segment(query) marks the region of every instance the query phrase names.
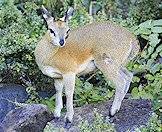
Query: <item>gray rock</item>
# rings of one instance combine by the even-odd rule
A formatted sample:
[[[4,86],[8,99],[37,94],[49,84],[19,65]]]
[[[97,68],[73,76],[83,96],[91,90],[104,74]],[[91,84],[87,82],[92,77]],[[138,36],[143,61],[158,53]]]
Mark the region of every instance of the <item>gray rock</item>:
[[[17,108],[16,107],[16,105],[12,102],[24,103],[26,100],[27,102],[28,97],[28,93],[26,92],[26,88],[23,86],[16,84],[4,84],[0,83],[0,122],[2,121],[7,113],[13,109]],[[40,97],[44,98],[48,97],[52,97],[54,95],[55,91],[54,89],[50,90],[44,91],[39,91],[38,93]]]
[[[51,121],[53,117],[53,114],[49,111],[45,105],[39,104],[33,104],[29,105],[26,105],[17,109],[11,111],[7,114],[2,122],[2,125],[5,132],[43,132],[44,127],[46,126],[47,122]]]
[[[20,85],[12,84],[0,84],[0,122],[2,121],[7,113],[16,107],[17,106],[13,103],[11,102],[16,102],[14,101],[21,103],[25,102],[28,98],[28,95],[24,87]]]
[[[135,128],[139,127],[142,125],[146,125],[153,111],[152,110],[151,102],[148,100],[141,100],[143,99],[135,100],[125,99],[123,102],[120,110],[113,118],[109,119],[109,111],[112,104],[112,101],[108,101],[103,103],[97,104],[92,104],[83,106],[79,108],[75,108],[75,113],[73,122],[71,128],[67,130],[66,128],[65,131],[72,132],[77,132],[78,130],[77,126],[82,120],[86,120],[90,123],[92,123],[94,116],[94,108],[96,108],[98,113],[102,114],[104,116],[105,120],[105,123],[108,119],[108,121],[113,123],[117,132],[124,132],[128,130],[129,130],[132,132],[133,132]],[[54,120],[50,122],[54,125],[54,127],[60,128],[64,127],[64,120],[63,116],[65,115],[62,115],[60,119],[56,121]]]
[[[4,132],[1,122],[0,125],[0,132]]]

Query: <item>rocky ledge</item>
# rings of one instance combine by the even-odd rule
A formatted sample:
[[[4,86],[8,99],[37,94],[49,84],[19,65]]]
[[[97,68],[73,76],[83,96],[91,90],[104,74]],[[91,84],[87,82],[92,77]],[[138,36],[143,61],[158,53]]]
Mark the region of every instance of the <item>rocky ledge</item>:
[[[116,131],[119,132],[124,132],[128,130],[131,132],[133,132],[135,128],[139,127],[142,125],[146,125],[148,121],[150,116],[151,116],[152,112],[151,102],[148,100],[143,100],[141,99],[137,100],[125,99],[122,104],[122,106],[119,112],[112,118],[110,120],[115,126]],[[94,115],[94,109],[96,109],[98,113],[102,114],[105,120],[109,119],[109,110],[112,103],[112,101],[107,101],[107,102],[96,104],[92,104],[83,106],[79,108],[75,108],[75,112],[74,119],[72,125],[70,129],[64,129],[65,131],[72,132],[79,132],[78,125],[81,121],[86,120],[90,123],[93,121]],[[65,125],[64,120],[63,114],[62,117],[58,120],[52,120],[51,123],[57,128],[64,128]]]
[[[45,105],[39,104],[29,104],[23,105],[23,106],[12,110],[5,116],[3,120],[0,124],[0,132],[43,132],[44,129],[48,121],[56,128],[61,128],[62,131],[73,132],[79,132],[78,124],[83,121],[87,120],[90,125],[93,121],[94,117],[94,109],[96,109],[98,113],[103,115],[104,119],[104,120],[108,120],[109,122],[113,123],[117,132],[124,132],[128,130],[131,132],[133,132],[135,128],[139,127],[142,125],[146,125],[152,113],[151,101],[147,100],[141,100],[143,99],[135,100],[125,99],[122,104],[122,106],[120,110],[114,117],[110,118],[109,117],[109,110],[111,106],[112,102],[113,101],[108,101],[96,104],[85,105],[74,110],[75,112],[73,123],[72,123],[70,128],[68,129],[64,128],[65,125],[64,120],[64,114],[62,114],[61,118],[57,120],[53,120],[53,115],[48,109]]]

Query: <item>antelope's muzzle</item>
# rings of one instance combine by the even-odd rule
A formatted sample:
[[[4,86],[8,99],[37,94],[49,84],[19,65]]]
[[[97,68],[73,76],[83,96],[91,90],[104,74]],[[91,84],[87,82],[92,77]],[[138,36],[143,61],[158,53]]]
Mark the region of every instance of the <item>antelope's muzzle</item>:
[[[60,39],[59,43],[62,47],[64,44],[64,39]]]

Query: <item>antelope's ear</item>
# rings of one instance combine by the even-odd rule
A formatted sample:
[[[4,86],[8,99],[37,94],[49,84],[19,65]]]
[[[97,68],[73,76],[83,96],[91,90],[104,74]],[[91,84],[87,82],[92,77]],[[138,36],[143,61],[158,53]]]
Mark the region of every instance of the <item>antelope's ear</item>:
[[[74,10],[71,6],[65,14],[64,19],[65,23],[66,22],[71,19],[72,15],[73,17]]]
[[[47,22],[52,20],[53,22],[54,19],[51,14],[52,13],[48,12],[46,8],[42,5],[42,13],[44,18]]]

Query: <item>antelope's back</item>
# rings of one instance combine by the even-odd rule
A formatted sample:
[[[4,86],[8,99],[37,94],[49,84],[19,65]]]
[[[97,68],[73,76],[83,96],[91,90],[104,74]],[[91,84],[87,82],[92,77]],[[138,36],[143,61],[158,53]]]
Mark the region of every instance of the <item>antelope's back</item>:
[[[139,49],[138,42],[135,36],[125,28],[122,27],[111,22],[105,22],[101,23],[93,23],[83,27],[81,27],[71,32],[69,39],[70,40],[66,42],[68,46],[68,42],[77,44],[78,48],[79,48],[83,49],[81,50],[91,48],[94,55],[97,56],[102,56],[104,52],[105,53],[106,53],[108,57],[110,57],[113,59],[120,65],[127,62],[130,54],[132,53],[130,52],[134,52],[134,55],[136,55]]]

